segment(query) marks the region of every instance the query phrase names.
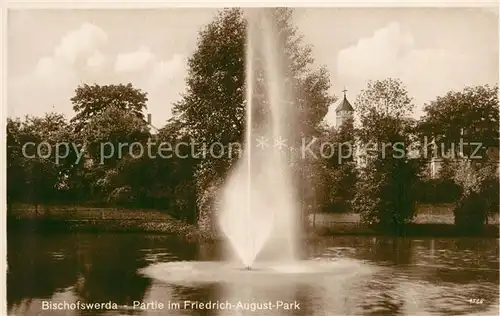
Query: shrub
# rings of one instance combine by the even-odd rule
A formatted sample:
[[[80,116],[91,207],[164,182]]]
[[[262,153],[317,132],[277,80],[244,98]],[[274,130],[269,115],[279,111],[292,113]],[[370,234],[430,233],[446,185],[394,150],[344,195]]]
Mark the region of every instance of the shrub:
[[[498,212],[499,202],[499,180],[496,165],[475,163],[471,161],[464,160],[458,167],[454,178],[457,184],[461,186],[462,190],[462,194],[454,211],[455,220],[455,224],[461,228],[471,232],[480,230],[486,222],[489,215]]]
[[[365,169],[357,186],[355,196],[353,203],[353,209],[360,213],[362,222],[368,224],[377,224],[381,229],[395,233],[399,233],[405,224],[412,222],[416,210],[415,187],[417,182],[418,166],[416,162],[393,159],[379,161],[370,167]]]

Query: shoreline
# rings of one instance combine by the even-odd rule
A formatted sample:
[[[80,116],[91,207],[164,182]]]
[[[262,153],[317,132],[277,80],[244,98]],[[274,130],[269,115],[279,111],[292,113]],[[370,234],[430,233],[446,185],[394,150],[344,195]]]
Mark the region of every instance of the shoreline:
[[[185,239],[189,241],[206,241],[223,239],[214,227],[202,230],[194,225],[174,218],[161,210],[102,207],[94,207],[82,205],[48,205],[36,207],[30,204],[17,204],[7,214],[7,232],[82,233],[136,233],[170,235]],[[454,223],[450,205],[421,205],[416,221],[400,230],[399,234],[383,231],[372,225],[362,225],[359,221],[359,215],[350,213],[335,214],[329,213],[316,214],[316,225],[312,220],[303,235],[305,239],[313,239],[330,236],[373,236],[418,237],[473,237],[500,238],[500,231],[498,218],[485,225],[481,231],[475,232],[459,230]]]
[[[218,240],[222,238],[216,234],[208,232],[203,232],[192,225],[179,222],[170,222],[163,220],[139,219],[66,219],[45,217],[35,218],[16,218],[8,217],[7,222],[7,233],[14,233],[19,232],[62,233],[135,233],[170,235],[194,241]],[[340,223],[325,227],[311,228],[305,235],[305,239],[312,239],[333,236],[378,236],[443,238],[466,237],[499,238],[499,225],[493,224],[484,225],[483,230],[478,232],[468,232],[459,231],[455,225],[438,223],[430,224],[409,224],[398,234],[381,231],[372,226],[362,225],[358,223]]]

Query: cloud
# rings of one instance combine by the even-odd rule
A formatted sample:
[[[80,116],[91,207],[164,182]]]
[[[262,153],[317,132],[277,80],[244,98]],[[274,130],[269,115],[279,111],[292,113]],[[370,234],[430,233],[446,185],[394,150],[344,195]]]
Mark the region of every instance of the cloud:
[[[28,113],[34,115],[41,115],[48,111],[58,111],[70,116],[72,111],[68,101],[82,77],[82,73],[88,69],[96,69],[103,66],[105,59],[99,48],[107,43],[107,35],[101,28],[89,23],[84,23],[80,27],[65,34],[53,51],[51,55],[41,57],[34,68],[27,74],[11,79],[8,83],[9,105],[9,115],[16,116],[23,116]]]
[[[107,42],[107,35],[101,28],[89,23],[83,23],[78,29],[68,32],[62,39],[59,45],[54,50],[54,59],[61,59],[73,64],[79,59],[93,54],[98,47]]]
[[[406,85],[415,103],[417,116],[421,114],[421,105],[453,89],[462,89],[466,85],[483,84],[488,82],[488,76],[484,70],[490,67],[485,59],[472,52],[458,51],[430,48],[418,48],[412,34],[403,31],[398,23],[394,22],[375,32],[372,37],[359,40],[356,44],[340,51],[337,60],[337,65],[339,80],[347,85],[352,96],[365,87],[367,80],[383,79],[389,77],[396,77],[401,79]]]
[[[87,59],[87,66],[90,68],[94,70],[99,70],[103,68],[107,61],[107,57],[102,53],[98,50],[95,50],[93,54],[89,57]]]
[[[136,51],[129,53],[124,53],[117,55],[115,64],[115,68],[114,68],[116,72],[135,72],[143,70],[155,60],[155,55],[151,52],[149,47],[143,46]]]
[[[44,77],[53,81],[63,81],[67,79],[63,76],[71,76],[81,64],[86,65],[93,68],[102,66],[105,59],[103,55],[98,49],[107,42],[107,35],[103,30],[96,26],[88,23],[84,23],[78,29],[71,31],[64,35],[59,44],[55,47],[51,56],[47,56],[40,58],[32,74],[33,76]]]
[[[170,60],[166,61],[161,60],[154,65],[153,70],[151,76],[149,80],[149,85],[154,87],[176,79],[181,75],[185,74],[186,70],[186,58],[182,55],[178,54],[174,54]]]
[[[23,116],[27,113],[37,115],[53,110],[66,114],[70,119],[74,114],[70,100],[77,85],[84,83],[115,84],[131,82],[134,86],[148,92],[148,109],[152,114],[155,125],[162,125],[171,114],[172,102],[179,100],[179,94],[185,90],[185,65],[177,64],[195,49],[200,28],[212,20],[217,9],[206,10],[183,10],[172,12],[165,10],[161,14],[150,17],[138,27],[132,22],[144,20],[142,14],[137,15],[132,12],[114,12],[88,11],[60,12],[24,10],[16,10],[9,18],[9,45],[9,67],[7,84],[8,102],[7,110],[9,116]],[[148,47],[153,59],[145,64],[144,68],[138,71],[114,72],[117,56],[138,51],[142,47]],[[80,34],[86,32],[90,35],[80,42],[70,38],[63,41],[70,34]],[[50,58],[50,62],[40,61],[38,75],[35,76],[35,66],[41,58]],[[56,57],[55,50],[56,46],[60,48]],[[74,51],[82,51],[87,52],[78,54]],[[38,40],[43,33],[43,41]],[[82,27],[84,21],[87,26]],[[85,32],[78,32],[82,28]]]
[[[153,115],[152,120],[154,125],[159,127],[164,125],[167,119],[171,117],[171,112],[172,104],[178,100],[185,87],[185,83],[184,79],[187,74],[187,64],[185,56],[178,54],[174,54],[169,60],[161,60],[155,63],[152,68],[151,73],[147,80],[146,85],[148,93],[148,109]]]
[[[30,71],[18,77],[10,78],[8,82],[8,116],[23,116],[28,113],[32,115],[41,115],[49,111],[56,111],[65,114],[68,118],[74,115],[70,101],[76,87],[81,83],[114,84],[131,82],[134,86],[148,93],[148,111],[153,113],[153,121],[155,125],[162,126],[171,115],[172,103],[178,100],[180,94],[185,89],[184,78],[187,72],[186,65],[186,59],[183,55],[175,54],[165,57],[154,54],[148,46],[141,46],[131,52],[123,52],[113,56],[105,54],[105,49],[108,42],[108,35],[96,25],[85,23],[79,27],[65,34],[54,48],[51,54],[40,58],[34,68]],[[119,47],[120,43],[113,42],[108,44]]]

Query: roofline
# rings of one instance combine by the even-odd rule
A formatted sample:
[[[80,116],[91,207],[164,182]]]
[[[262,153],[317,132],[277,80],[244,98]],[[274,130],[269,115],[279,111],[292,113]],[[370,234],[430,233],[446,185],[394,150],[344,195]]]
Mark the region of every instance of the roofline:
[[[337,113],[341,111],[345,111],[345,109],[341,108],[340,107],[345,103],[343,102],[347,102],[347,103],[351,109],[347,110],[353,112],[354,112],[354,109],[350,103],[347,99],[345,95],[344,96],[343,100],[339,103],[335,111]]]

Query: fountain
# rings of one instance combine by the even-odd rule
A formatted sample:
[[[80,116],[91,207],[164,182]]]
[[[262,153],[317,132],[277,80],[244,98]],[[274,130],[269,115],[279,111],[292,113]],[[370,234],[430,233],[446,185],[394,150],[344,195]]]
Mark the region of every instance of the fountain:
[[[272,260],[288,261],[296,259],[296,238],[299,234],[297,222],[298,209],[294,200],[289,165],[283,152],[287,149],[285,142],[293,139],[292,126],[287,125],[287,118],[293,117],[293,105],[284,86],[285,78],[285,69],[279,54],[280,49],[276,44],[271,16],[264,10],[247,11],[246,87],[247,116],[245,153],[242,161],[238,164],[226,183],[223,193],[219,221],[220,228],[227,238],[236,257],[249,269],[263,248],[271,246]],[[260,89],[265,91],[264,97],[257,100],[265,115],[258,123],[253,121],[255,90],[260,82]],[[281,140],[280,146],[275,146],[274,142]],[[257,72],[257,66],[263,71]],[[285,107],[288,113],[285,117]],[[256,138],[261,142],[255,143]]]
[[[332,260],[298,260],[298,239],[301,233],[298,219],[299,211],[293,188],[286,148],[286,141],[295,139],[293,122],[294,118],[293,96],[285,78],[286,67],[277,45],[272,17],[264,10],[247,10],[248,30],[246,60],[246,88],[247,116],[244,155],[227,180],[223,189],[218,217],[218,223],[228,243],[229,261],[212,261],[170,262],[151,265],[141,271],[147,276],[167,283],[188,286],[195,284],[220,283],[228,285],[230,294],[248,298],[248,292],[238,294],[240,290],[256,288],[287,288],[291,283],[322,284],[327,277],[345,278],[358,277],[372,271],[358,261],[340,259]],[[256,96],[256,91],[265,93]]]
[[[443,312],[436,301],[444,297],[444,304],[456,311],[471,308],[462,296],[462,284],[452,295],[453,289],[435,285],[431,282],[414,281],[419,277],[401,270],[416,271],[420,274],[430,274],[420,268],[394,268],[385,264],[378,266],[367,260],[347,259],[339,247],[326,247],[315,257],[303,261],[298,258],[298,238],[300,234],[297,216],[299,212],[294,196],[289,164],[279,147],[272,146],[275,139],[293,139],[293,95],[287,88],[285,76],[286,66],[281,63],[274,35],[272,22],[265,12],[252,11],[247,15],[248,23],[246,70],[246,103],[247,114],[245,154],[227,180],[223,189],[218,217],[220,228],[226,238],[230,260],[220,261],[188,261],[157,263],[142,269],[145,276],[163,283],[155,296],[164,299],[166,289],[179,287],[193,289],[196,295],[181,295],[180,299],[199,300],[208,303],[222,304],[205,313],[218,316],[247,315],[360,315],[373,312],[381,314],[430,315],[432,310]],[[201,300],[197,289],[209,290],[208,299]],[[357,248],[348,248],[352,253],[347,256],[357,258]],[[474,285],[468,289],[473,293],[477,292]],[[179,301],[179,294],[169,296]],[[199,313],[186,311],[182,315]],[[426,305],[425,300],[432,303]]]

